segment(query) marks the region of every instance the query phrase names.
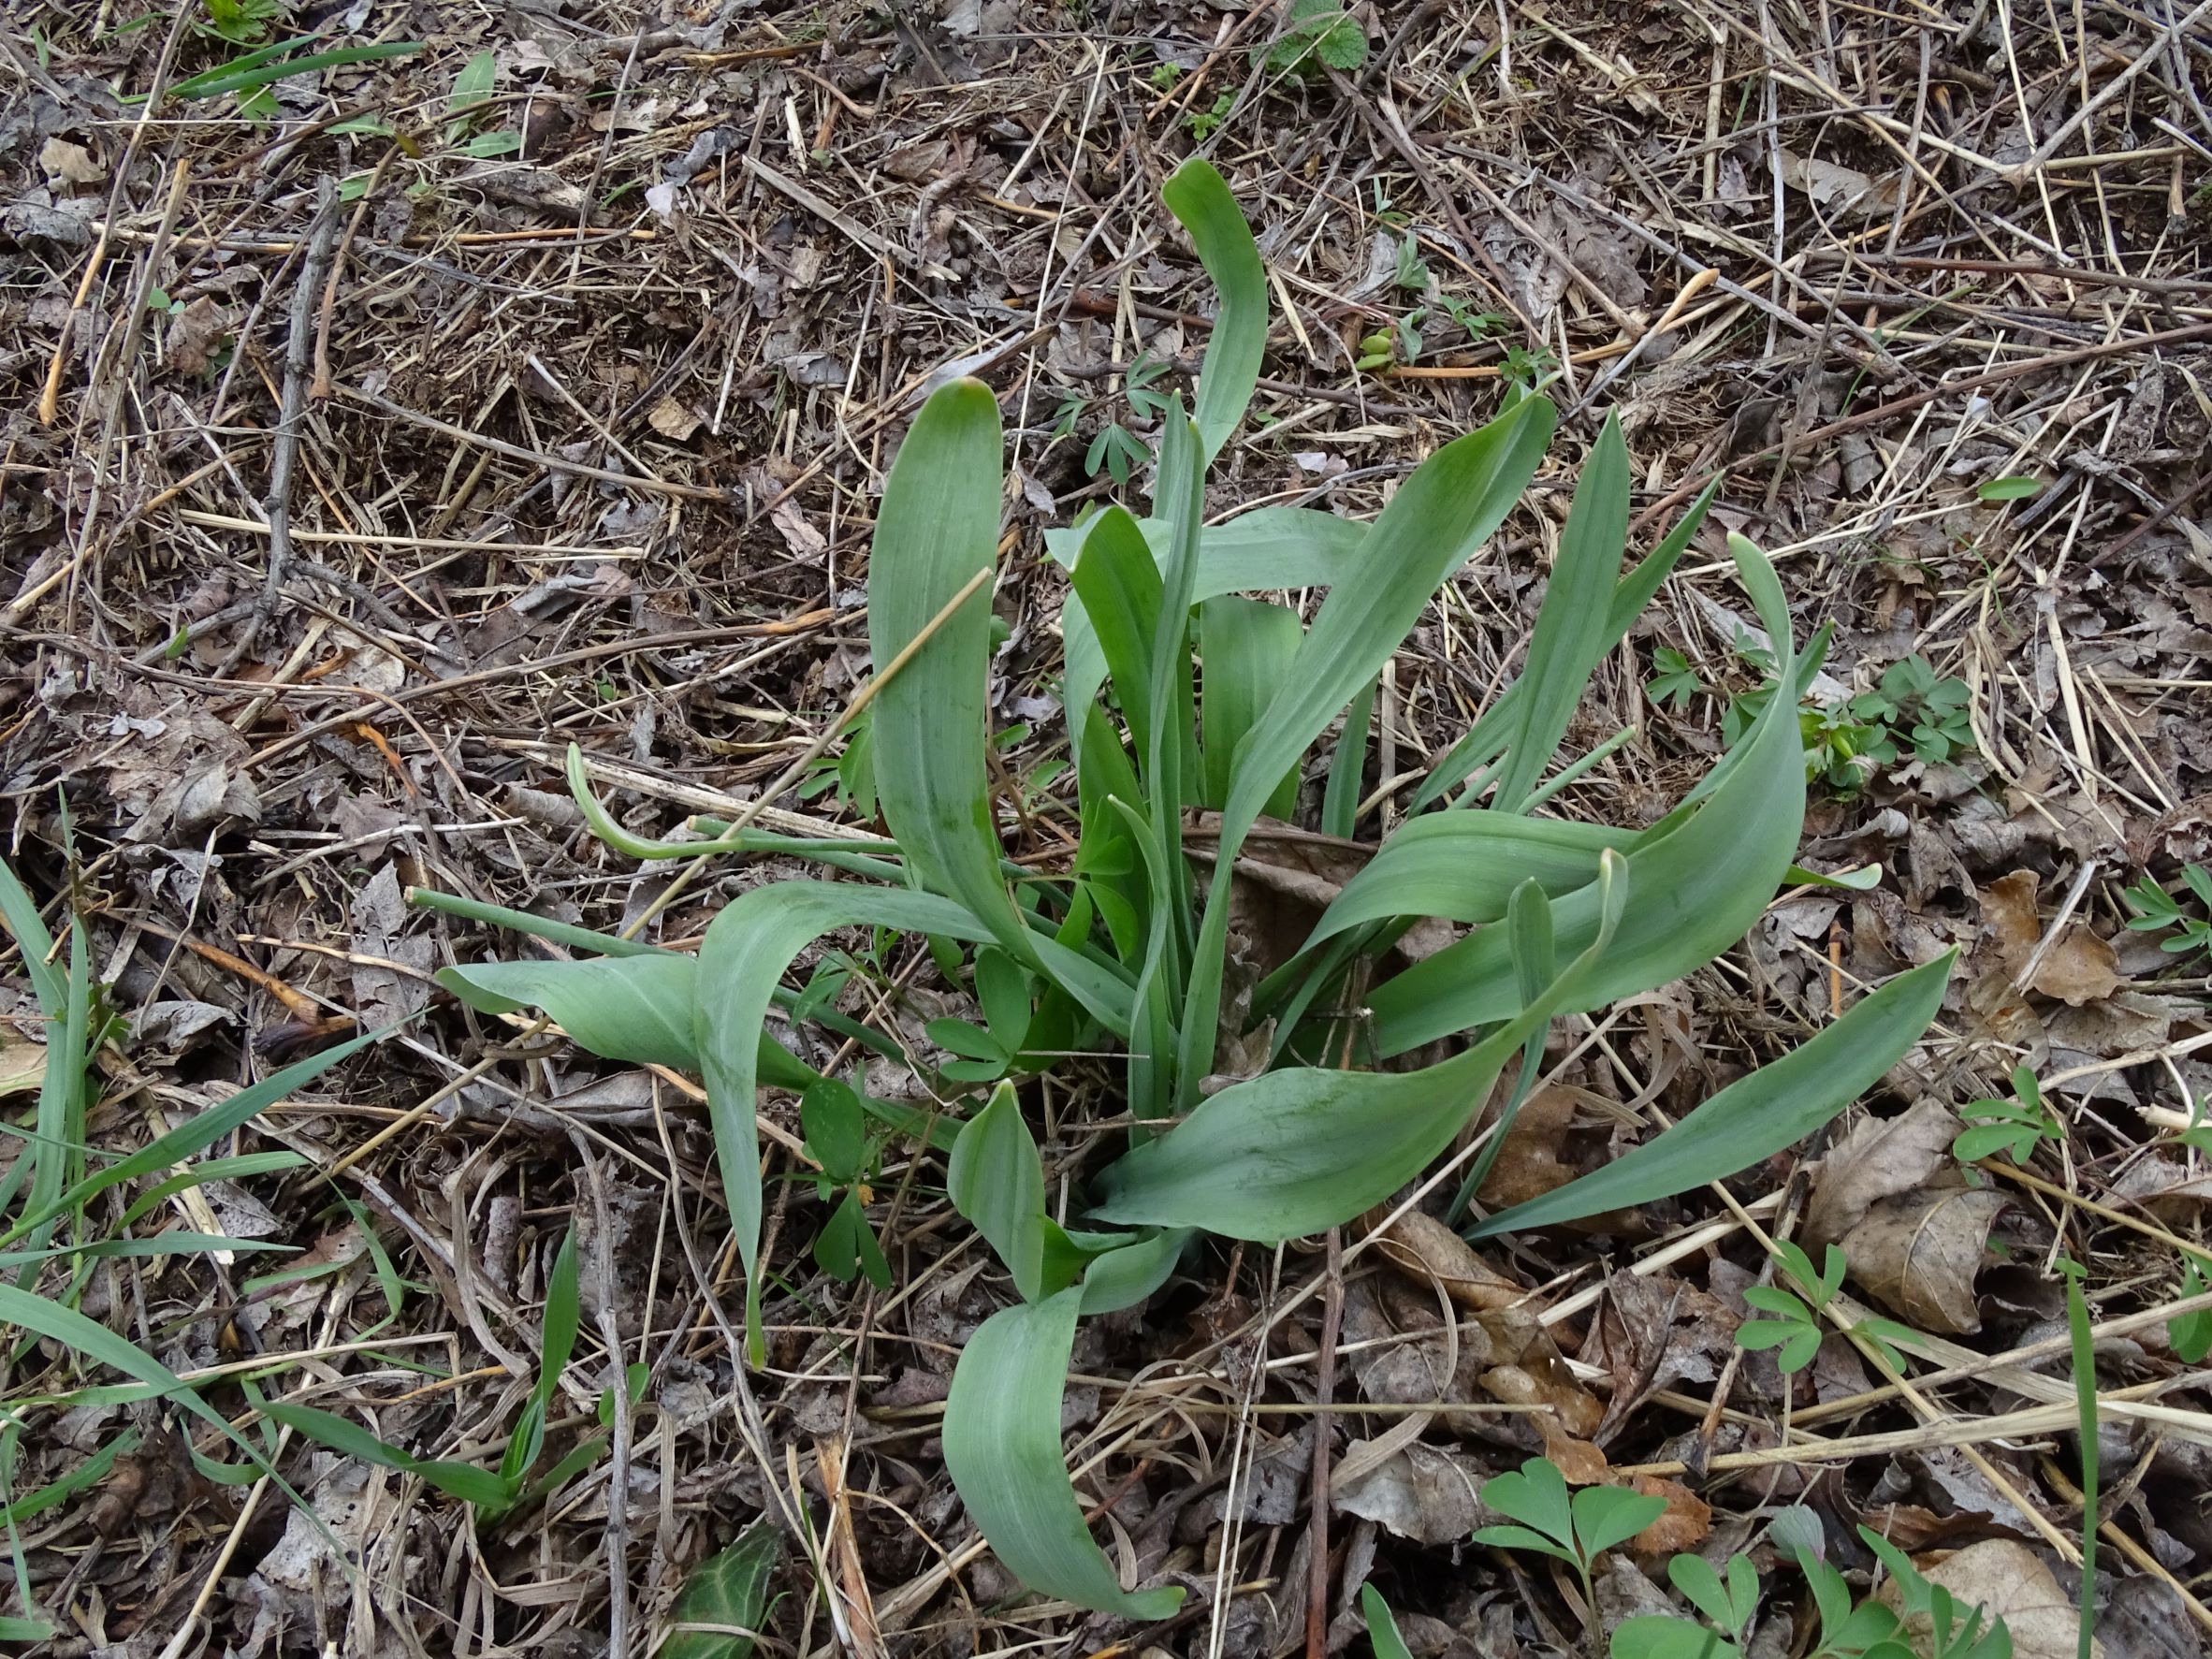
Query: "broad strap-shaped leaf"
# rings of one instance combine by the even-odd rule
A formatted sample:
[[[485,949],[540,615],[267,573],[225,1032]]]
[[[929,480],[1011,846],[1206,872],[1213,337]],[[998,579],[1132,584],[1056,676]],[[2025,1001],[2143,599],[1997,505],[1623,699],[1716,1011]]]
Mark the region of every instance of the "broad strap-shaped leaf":
[[[1087,1608],[1146,1623],[1169,1617],[1184,1599],[1179,1587],[1132,1594],[1123,1591],[1109,1562],[1089,1535],[1065,1463],[1061,1444],[1061,1402],[1084,1290],[1071,1287],[1041,1302],[1008,1307],[991,1317],[968,1341],[957,1364],[945,1408],[942,1439],[944,1460],[968,1511],[1005,1567],[1030,1589]]]
[[[1718,478],[1702,492],[1661,544],[1613,587],[1602,642],[1584,677],[1623,638],[1691,543],[1720,489]],[[1410,811],[1419,814],[1503,749],[1520,721],[1519,704],[1524,693],[1518,679],[1505,690],[1463,737],[1437,764],[1414,798]]]
[[[1171,528],[1150,658],[1149,706],[1161,713],[1141,755],[1142,781],[1153,831],[1170,859],[1180,892],[1186,878],[1181,860],[1181,813],[1187,795],[1198,787],[1199,779],[1186,775],[1189,729],[1186,716],[1176,731],[1167,728],[1168,711],[1190,708],[1192,666],[1188,647],[1189,612],[1194,604],[1200,527],[1202,517],[1203,466],[1197,429],[1182,414],[1179,401],[1171,405],[1163,422],[1156,504]],[[1180,987],[1181,907],[1177,907],[1178,933],[1169,958],[1171,984]]]
[[[1426,814],[1403,823],[1344,888],[1320,919],[1303,950],[1360,924],[1403,916],[1439,917],[1461,923],[1489,923],[1502,918],[1512,891],[1524,880],[1535,880],[1554,898],[1594,880],[1603,850],[1627,851],[1643,833],[1562,820],[1534,819],[1485,810]]]
[[[1806,784],[1796,708],[1775,697],[1723,768],[1726,776],[1695,810],[1679,814],[1670,832],[1640,838],[1626,855],[1635,894],[1606,960],[1577,989],[1570,1011],[1594,1008],[1674,980],[1712,959],[1750,928],[1789,869],[1802,826]],[[1498,929],[1486,927],[1377,986],[1369,996],[1378,1053],[1391,1055],[1509,1015],[1516,1002],[1507,942]],[[1731,539],[1740,572],[1774,643],[1784,684],[1791,671],[1787,613],[1779,582],[1762,553],[1739,537]],[[1596,928],[1597,899],[1587,886],[1553,902],[1554,931],[1563,950],[1579,951]]]
[[[1160,568],[1136,520],[1122,507],[1110,505],[1091,527],[1071,575],[1071,586],[1116,690],[1136,752],[1147,753],[1152,727],[1152,656],[1162,598]]]
[[[961,903],[1002,944],[1029,961],[1028,934],[1007,892],[992,815],[986,754],[987,679],[992,609],[987,583],[973,593],[876,693],[871,715],[874,774],[882,816],[923,887]],[[987,386],[967,378],[941,387],[928,400],[898,450],[878,510],[869,569],[869,632],[874,672],[880,677],[965,587],[995,564],[1001,500],[1001,437],[997,403]]]
[[[1361,1586],[1361,1598],[1362,1613],[1375,1659],[1412,1659],[1412,1654],[1400,1631],[1390,1608],[1373,1583]]]
[[[501,1014],[539,1007],[580,1046],[605,1058],[697,1072],[702,1070],[694,1002],[698,964],[690,956],[671,953],[571,961],[519,961],[445,968],[435,976],[439,983],[479,1011]],[[792,1054],[763,1028],[756,1055],[761,1084],[799,1092],[822,1075]]]
[[[697,961],[699,977],[693,999],[696,1039],[731,1225],[748,1278],[749,1297],[756,1293],[762,1195],[756,1114],[759,1038],[779,981],[801,950],[821,935],[850,924],[880,925],[978,943],[989,939],[989,930],[962,906],[933,895],[855,884],[793,880],[747,891],[721,910],[707,928]]]
[[[1608,851],[1598,885],[1607,901],[1599,932],[1533,1003],[1476,1046],[1438,1065],[1412,1073],[1376,1073],[1318,1069],[1284,1069],[1233,1085],[1203,1101],[1166,1137],[1128,1153],[1099,1174],[1093,1215],[1109,1221],[1196,1229],[1266,1244],[1321,1231],[1386,1201],[1437,1157],[1481,1104],[1503,1066],[1574,994],[1576,982],[1600,962],[1625,894],[1624,860]]]
[[[1353,572],[1370,526],[1313,509],[1272,507],[1258,509],[1222,524],[1201,527],[1194,604],[1228,593],[1272,589],[1328,588]],[[1111,670],[1079,586],[1066,600],[1060,619],[1063,646],[1062,698],[1073,750],[1081,765],[1088,766],[1088,729],[1096,719],[1095,699]],[[1079,567],[1087,538],[1103,524],[1104,514],[1083,528],[1047,529],[1044,541],[1051,555],[1071,572]],[[1162,519],[1147,518],[1140,526],[1156,563],[1165,560],[1171,527]],[[1086,774],[1080,778],[1085,808],[1110,792],[1135,802],[1141,794],[1103,781],[1095,789]],[[1125,702],[1134,688],[1120,680]]]
[[[1220,826],[1216,867],[1230,869],[1266,799],[1333,719],[1393,655],[1437,589],[1503,521],[1535,472],[1557,416],[1548,400],[1530,397],[1482,429],[1444,446],[1406,478],[1370,531],[1361,557],[1361,580],[1332,588],[1304,638],[1288,680],[1238,751]],[[1180,1027],[1179,1088],[1186,1103],[1209,1066],[1218,1018],[1230,881],[1213,882],[1190,970]]]
[[[1288,677],[1302,637],[1302,625],[1296,612],[1272,603],[1237,596],[1219,596],[1201,603],[1199,631],[1203,671],[1201,715],[1205,805],[1217,808],[1225,803],[1236,749]],[[1295,808],[1300,771],[1294,766],[1265,802],[1263,812],[1286,821]]]
[[[1652,1202],[1731,1175],[1794,1144],[1848,1107],[1911,1049],[1938,1011],[1956,955],[1955,952],[1893,979],[1795,1051],[1723,1089],[1652,1140],[1549,1194],[1499,1213],[1467,1230],[1471,1239],[1559,1224]]]
[[[1580,473],[1533,634],[1493,799],[1499,808],[1514,812],[1540,779],[1568,725],[1589,678],[1608,646],[1608,603],[1618,581],[1629,515],[1629,459],[1616,415],[1609,415]]]
[[[1158,1289],[1172,1274],[1196,1230],[1168,1229],[1150,1232],[1091,1258],[1086,1266],[1081,1288],[1081,1313],[1088,1317],[1116,1312],[1138,1304]]]
[[[1133,997],[1128,1067],[1129,1109],[1136,1117],[1147,1119],[1170,1115],[1173,1105],[1170,1069],[1176,1047],[1169,964],[1176,924],[1179,895],[1166,852],[1151,822],[1117,797],[1107,804],[1122,820],[1129,839],[1140,850],[1147,898],[1147,929],[1144,952]]]
[[[1196,157],[1186,160],[1164,184],[1161,197],[1186,232],[1221,300],[1204,357],[1193,410],[1208,461],[1218,452],[1241,423],[1252,397],[1264,351],[1268,324],[1268,281],[1247,222],[1225,182],[1210,163]]]
[[[1011,1084],[1000,1083],[983,1110],[965,1125],[947,1165],[947,1192],[957,1211],[978,1229],[1007,1267],[1024,1301],[1038,1302],[1048,1293],[1044,1288],[1046,1240],[1045,1186],[1040,1153],[1022,1115]]]

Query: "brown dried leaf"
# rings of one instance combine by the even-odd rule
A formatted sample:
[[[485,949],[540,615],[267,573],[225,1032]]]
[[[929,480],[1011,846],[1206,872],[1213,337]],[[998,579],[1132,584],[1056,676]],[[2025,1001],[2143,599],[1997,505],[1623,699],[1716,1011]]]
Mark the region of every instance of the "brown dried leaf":
[[[2117,970],[2117,959],[2111,944],[2076,924],[2052,947],[2037,968],[2029,989],[2061,999],[2074,1008],[2105,999],[2125,982]]]
[[[2016,1541],[2000,1539],[1972,1544],[1923,1571],[1928,1580],[1947,1590],[1964,1609],[1978,1604],[2005,1623],[2011,1635],[2015,1659],[2072,1659],[2076,1652],[2079,1614],[2037,1552]],[[1926,1619],[1906,1622],[1917,1646],[1924,1646],[1929,1633]],[[1877,1599],[1897,1606],[1896,1583],[1889,1579],[1877,1594]],[[2093,1659],[2103,1659],[2103,1644],[2092,1639]]]
[[[1517,1116],[1477,1195],[1480,1202],[1492,1212],[1533,1200],[1567,1184],[1578,1172],[1558,1156],[1572,1123],[1577,1101],[1568,1090],[1548,1085],[1532,1092]]]
[[[1693,1492],[1675,1480],[1642,1475],[1632,1481],[1636,1492],[1666,1500],[1667,1510],[1632,1540],[1632,1548],[1639,1553],[1666,1555],[1696,1549],[1711,1531],[1711,1507]]]
[[[1487,1475],[1481,1465],[1466,1456],[1416,1442],[1390,1455],[1375,1466],[1357,1472],[1352,1479],[1332,1482],[1332,1508],[1375,1521],[1395,1535],[1427,1545],[1463,1542],[1486,1519],[1477,1495]],[[1354,1469],[1360,1453],[1372,1442],[1357,1441],[1346,1448],[1346,1467]]]
[[[1893,212],[1899,202],[1902,175],[1891,174],[1879,181],[1857,169],[1814,158],[1801,157],[1785,149],[1781,155],[1781,178],[1783,184],[1803,193],[1824,211],[1841,216],[1870,219]]]
[[[1479,1310],[1502,1308],[1521,1302],[1525,1292],[1521,1288],[1485,1264],[1465,1241],[1440,1220],[1416,1209],[1399,1216],[1375,1241],[1375,1246],[1397,1269],[1419,1282],[1438,1284],[1456,1303]],[[1371,1213],[1370,1224],[1381,1218],[1380,1214]]]
[[[2046,953],[2025,988],[2060,999],[2074,1007],[2103,1000],[2123,983],[2111,944],[2075,924]],[[2007,975],[2017,982],[2031,961],[2043,932],[2037,907],[2038,878],[2032,870],[2016,870],[1982,889],[1982,918]]]
[[[2015,975],[2026,961],[2041,935],[2036,901],[2039,880],[2033,870],[2016,870],[1983,886],[1980,891],[1981,919],[1999,958]]]
[[[1944,1333],[1968,1333],[1981,1328],[1975,1288],[1989,1229],[2007,1201],[2004,1195],[1985,1189],[1958,1187],[1918,1189],[1879,1201],[1841,1242],[1855,1279],[1872,1296],[1920,1330]]]
[[[1895,1119],[1861,1118],[1821,1161],[1806,1213],[1803,1244],[1816,1257],[1825,1244],[1839,1241],[1855,1229],[1877,1201],[1918,1186],[1949,1162],[1949,1147],[1962,1126],[1942,1101],[1928,1097]]]
[[[703,423],[703,417],[672,395],[663,395],[648,414],[648,423],[657,432],[677,443],[687,442]]]

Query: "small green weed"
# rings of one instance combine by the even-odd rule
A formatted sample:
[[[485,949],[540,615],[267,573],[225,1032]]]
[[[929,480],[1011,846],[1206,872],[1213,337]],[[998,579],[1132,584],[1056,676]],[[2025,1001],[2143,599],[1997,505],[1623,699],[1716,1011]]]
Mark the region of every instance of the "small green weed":
[[[1829,1326],[1824,1316],[1835,1300],[1849,1266],[1843,1252],[1833,1244],[1826,1245],[1821,1269],[1816,1272],[1806,1251],[1792,1242],[1777,1241],[1775,1251],[1777,1262],[1797,1288],[1797,1293],[1777,1286],[1752,1286],[1742,1292],[1747,1304],[1772,1317],[1746,1321],[1737,1330],[1738,1346],[1749,1350],[1779,1349],[1777,1363],[1786,1375],[1811,1364]],[[1873,1315],[1846,1328],[1874,1347],[1894,1369],[1902,1370],[1905,1361],[1893,1343],[1914,1340],[1916,1333],[1894,1320]]]
[[[1237,95],[1233,90],[1221,92],[1206,109],[1189,111],[1184,119],[1195,141],[1204,144],[1225,122],[1235,109]]]
[[[1818,1614],[1818,1633],[1806,1649],[1806,1659],[2011,1659],[2011,1636],[2003,1622],[1979,1607],[1962,1611],[1947,1591],[1928,1579],[1902,1552],[1867,1526],[1857,1532],[1896,1582],[1898,1608],[1873,1599],[1855,1602],[1842,1575],[1820,1555],[1821,1523],[1810,1511],[1797,1507],[1778,1514],[1768,1533],[1777,1552],[1787,1548],[1806,1579]],[[1585,1607],[1594,1607],[1592,1566],[1597,1553],[1627,1540],[1665,1511],[1665,1501],[1612,1487],[1586,1487],[1569,1496],[1563,1475],[1548,1460],[1531,1459],[1515,1474],[1485,1483],[1480,1501],[1525,1524],[1480,1529],[1474,1541],[1544,1553],[1567,1564],[1582,1580]],[[1609,1637],[1610,1659],[1741,1659],[1761,1600],[1761,1582],[1748,1554],[1733,1555],[1724,1575],[1701,1556],[1678,1552],[1667,1562],[1667,1580],[1710,1624],[1678,1614],[1640,1615],[1623,1621]],[[1377,1659],[1396,1659],[1407,1652],[1387,1603],[1369,1586],[1361,1606]]]
[[[202,32],[238,45],[253,45],[267,38],[273,24],[284,17],[287,9],[282,0],[201,0],[202,21],[196,25]]]
[[[2012,1073],[2014,1095],[2010,1099],[1982,1099],[1960,1107],[1960,1116],[1971,1125],[1953,1141],[1952,1153],[1962,1162],[1974,1162],[2003,1150],[2016,1166],[2025,1166],[2044,1141],[2063,1144],[2065,1128],[2044,1102],[2032,1069],[2023,1064]]]
[[[1366,34],[1357,19],[1337,0],[1292,0],[1282,35],[1253,49],[1252,61],[1271,74],[1300,79],[1319,79],[1332,69],[1349,73],[1364,65],[1370,49]]]
[[[838,1281],[850,1284],[863,1272],[881,1290],[891,1288],[890,1269],[866,1213],[866,1185],[880,1171],[882,1136],[870,1134],[861,1099],[849,1084],[826,1077],[806,1088],[801,1097],[801,1119],[805,1147],[821,1170],[814,1181],[818,1199],[826,1205],[842,1191],[842,1196],[817,1236],[812,1251],[816,1262]]]
[[[1593,1568],[1597,1555],[1633,1537],[1666,1513],[1665,1499],[1613,1486],[1587,1486],[1570,1495],[1563,1472],[1546,1458],[1524,1461],[1520,1471],[1497,1477],[1483,1484],[1479,1501],[1521,1524],[1480,1528],[1472,1535],[1475,1542],[1500,1548],[1534,1550],[1568,1564],[1580,1579],[1586,1605],[1594,1605]]]
[[[2174,954],[2212,952],[2212,921],[2188,912],[2177,898],[2147,876],[2121,895],[2134,912],[2124,924],[2130,931],[2170,934],[2159,943],[2161,951]],[[2200,903],[2212,910],[2212,872],[2201,865],[2190,864],[2182,870],[2184,884]]]
[[[1957,677],[1938,677],[1927,659],[1915,652],[1885,669],[1877,690],[1852,698],[1846,706],[1853,716],[1881,729],[1881,738],[1865,753],[1886,764],[1906,751],[1924,764],[1943,764],[1976,749],[1969,711],[1971,689]]]

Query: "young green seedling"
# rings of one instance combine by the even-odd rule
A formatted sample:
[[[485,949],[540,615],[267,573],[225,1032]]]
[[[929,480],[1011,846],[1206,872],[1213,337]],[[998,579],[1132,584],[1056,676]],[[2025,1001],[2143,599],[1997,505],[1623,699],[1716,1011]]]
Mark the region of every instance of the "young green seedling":
[[[1494,1477],[1481,1487],[1480,1502],[1521,1524],[1480,1528],[1473,1535],[1474,1541],[1500,1548],[1528,1550],[1558,1559],[1571,1567],[1580,1580],[1586,1608],[1595,1608],[1592,1572],[1597,1556],[1635,1536],[1666,1513],[1665,1499],[1612,1486],[1587,1486],[1570,1494],[1562,1471],[1546,1458],[1531,1458],[1518,1471]]]

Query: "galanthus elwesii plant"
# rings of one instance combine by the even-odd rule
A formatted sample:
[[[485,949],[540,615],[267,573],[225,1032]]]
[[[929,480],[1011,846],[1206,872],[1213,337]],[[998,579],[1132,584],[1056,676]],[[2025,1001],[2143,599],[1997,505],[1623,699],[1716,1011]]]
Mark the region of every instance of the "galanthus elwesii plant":
[[[993,391],[960,379],[928,398],[895,459],[879,510],[869,575],[871,759],[887,840],[815,842],[738,829],[706,840],[644,842],[613,824],[572,753],[571,780],[596,830],[618,850],[645,858],[767,851],[821,857],[839,878],[780,880],[743,893],[714,917],[696,958],[562,928],[563,943],[605,953],[593,960],[474,965],[441,977],[482,1009],[540,1008],[589,1049],[703,1074],[758,1354],[762,1179],[754,1111],[761,1087],[816,1092],[825,1080],[767,1029],[779,1001],[894,1055],[898,1045],[781,982],[802,950],[855,924],[929,937],[940,963],[972,969],[1010,1072],[958,1130],[943,1176],[950,1200],[997,1253],[1020,1299],[978,1329],[960,1357],[943,1419],[944,1456],[968,1511],[1006,1566],[1035,1591],[1140,1620],[1166,1615],[1181,1591],[1128,1591],[1088,1533],[1062,1456],[1059,1404],[1078,1319],[1140,1302],[1164,1282],[1197,1232],[1270,1244],[1343,1225],[1421,1178],[1504,1086],[1490,1148],[1535,1082],[1549,1024],[1681,979],[1737,942],[1783,884],[1829,880],[1793,867],[1806,794],[1794,691],[1809,675],[1770,564],[1748,541],[1729,539],[1741,584],[1773,646],[1778,694],[1697,788],[1660,822],[1635,832],[1540,815],[1596,756],[1553,764],[1582,690],[1687,546],[1712,495],[1625,573],[1630,466],[1617,423],[1604,424],[1576,488],[1521,672],[1437,765],[1293,957],[1224,999],[1232,870],[1262,816],[1293,812],[1310,752],[1341,721],[1318,806],[1321,831],[1351,834],[1375,682],[1431,600],[1500,527],[1542,460],[1556,415],[1542,395],[1516,395],[1491,423],[1439,448],[1404,478],[1372,524],[1275,506],[1207,526],[1201,512],[1206,468],[1241,425],[1267,333],[1267,281],[1247,224],[1217,172],[1193,160],[1164,189],[1221,298],[1191,406],[1166,412],[1149,518],[1113,505],[1047,541],[1066,570],[1064,703],[1081,837],[1067,874],[1042,878],[1008,864],[989,760],[990,590],[1003,513],[1002,431]],[[1921,1034],[1940,1004],[1949,957],[1892,979],[1789,1055],[1737,1081],[1641,1146],[1541,1199],[1467,1224],[1470,1238],[1519,1231],[1659,1200],[1742,1170],[1797,1141],[1868,1090]],[[1129,1145],[1079,1187],[1084,1227],[1058,1224],[1015,1080],[1110,1042],[1125,1052]],[[1406,967],[1390,947],[1425,917],[1465,925],[1464,937]],[[928,1134],[911,1108],[861,1099],[887,1134]],[[1221,1087],[1215,1058],[1228,1039],[1265,1069]],[[1186,851],[1193,809],[1211,812],[1210,863]],[[1313,616],[1255,594],[1325,589]],[[1470,1169],[1452,1213],[1463,1221],[1480,1167]],[[1448,1056],[1410,1070],[1405,1056],[1441,1043]]]

